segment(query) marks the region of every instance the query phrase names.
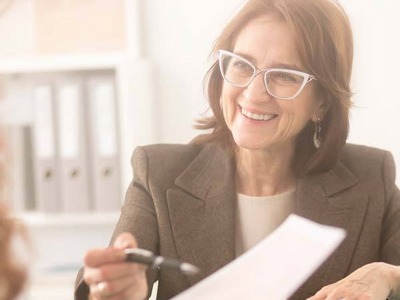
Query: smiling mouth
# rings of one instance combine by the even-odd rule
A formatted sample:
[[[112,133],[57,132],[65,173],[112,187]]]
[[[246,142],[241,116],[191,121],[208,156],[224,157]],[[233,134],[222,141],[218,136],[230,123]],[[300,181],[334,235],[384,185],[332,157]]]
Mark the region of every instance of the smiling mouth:
[[[241,108],[241,113],[246,117],[253,120],[262,121],[268,121],[276,117],[278,116],[274,114],[260,114],[252,113],[248,111],[243,108]]]

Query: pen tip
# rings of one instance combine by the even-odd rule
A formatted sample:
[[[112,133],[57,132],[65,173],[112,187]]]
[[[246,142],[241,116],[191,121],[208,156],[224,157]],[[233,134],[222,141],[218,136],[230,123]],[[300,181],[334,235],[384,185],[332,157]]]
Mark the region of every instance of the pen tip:
[[[192,275],[198,274],[200,271],[200,269],[193,265],[188,263],[181,263],[180,267],[181,271],[185,273],[185,274]]]

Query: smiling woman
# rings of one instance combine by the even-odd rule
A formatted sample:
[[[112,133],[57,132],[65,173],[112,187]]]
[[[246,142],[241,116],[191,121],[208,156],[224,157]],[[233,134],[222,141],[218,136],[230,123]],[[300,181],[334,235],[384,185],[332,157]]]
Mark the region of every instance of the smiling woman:
[[[327,261],[292,295],[290,299],[371,299],[384,300],[388,297],[400,298],[400,191],[395,184],[395,169],[392,155],[389,151],[346,143],[349,130],[349,113],[352,102],[350,85],[353,55],[352,31],[346,13],[337,1],[325,0],[249,0],[225,28],[215,43],[212,54],[217,58],[204,79],[212,116],[198,120],[197,127],[208,131],[186,145],[152,145],[136,148],[132,158],[134,177],[128,189],[124,206],[109,248],[89,250],[84,259],[85,265],[77,279],[76,299],[87,299],[89,294],[93,299],[143,299],[154,282],[158,281],[157,299],[169,299],[222,267],[247,251],[277,228],[289,215],[294,213],[319,223],[344,228],[348,236]],[[138,264],[127,264],[123,249],[139,246],[161,256],[176,258],[200,267],[201,273],[192,277],[162,269],[148,269]],[[263,295],[262,299],[269,299],[271,295]],[[291,269],[289,263],[281,268]],[[260,280],[251,277],[242,280]]]

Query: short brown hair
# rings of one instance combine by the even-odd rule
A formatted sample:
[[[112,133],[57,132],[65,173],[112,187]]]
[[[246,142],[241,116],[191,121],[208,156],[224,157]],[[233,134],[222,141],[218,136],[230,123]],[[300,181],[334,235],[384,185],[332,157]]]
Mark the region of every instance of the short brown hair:
[[[216,55],[219,48],[232,51],[237,38],[240,32],[251,20],[266,15],[273,15],[285,21],[297,37],[298,50],[306,71],[317,77],[318,94],[322,97],[325,104],[326,110],[322,123],[322,133],[323,143],[318,150],[313,146],[312,139],[314,131],[314,125],[311,120],[297,137],[296,154],[293,168],[299,176],[328,170],[333,167],[347,138],[349,129],[349,110],[351,106],[351,94],[350,85],[353,56],[353,39],[350,23],[344,10],[337,1],[329,0],[249,0],[224,29],[215,43],[211,55]],[[234,147],[232,135],[225,122],[220,102],[223,80],[220,74],[218,63],[216,61],[206,74],[204,81],[205,90],[213,116],[197,120],[196,129],[211,130],[211,133],[198,136],[193,142],[200,143],[217,142],[229,147]]]

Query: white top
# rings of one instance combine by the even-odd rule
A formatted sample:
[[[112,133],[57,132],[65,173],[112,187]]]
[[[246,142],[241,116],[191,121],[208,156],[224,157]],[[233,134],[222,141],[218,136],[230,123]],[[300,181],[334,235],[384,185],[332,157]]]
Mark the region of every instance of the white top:
[[[239,256],[254,246],[278,227],[289,215],[295,211],[295,194],[296,188],[280,194],[271,196],[257,197],[250,196],[238,193],[237,198],[236,223],[236,256]]]

